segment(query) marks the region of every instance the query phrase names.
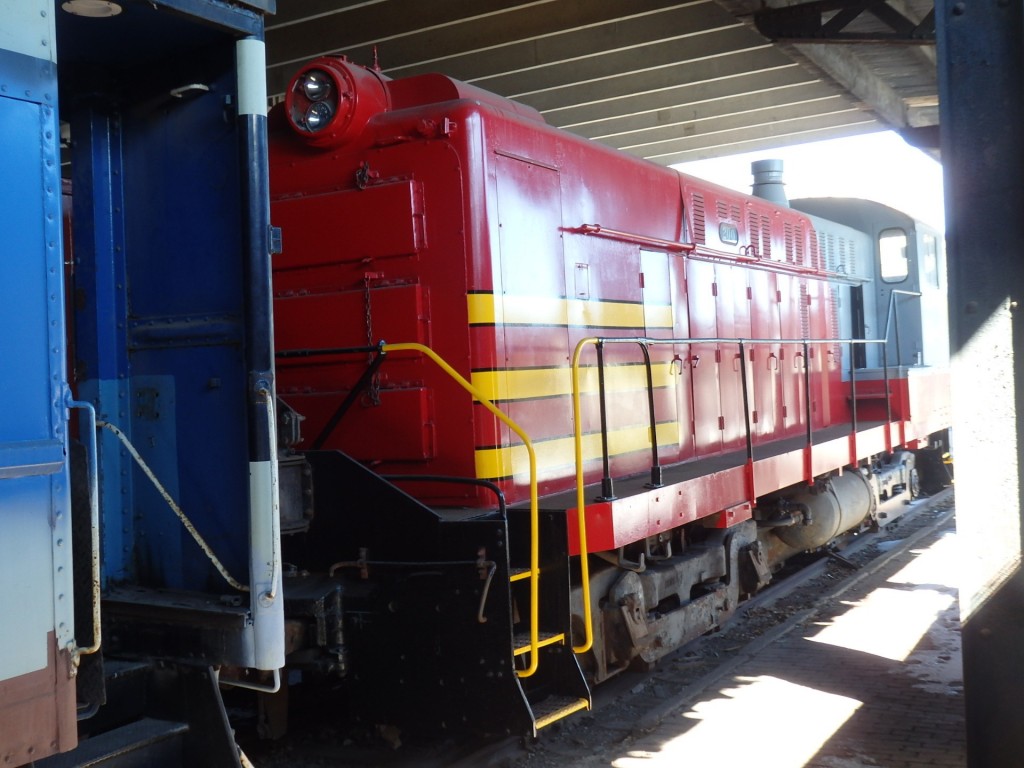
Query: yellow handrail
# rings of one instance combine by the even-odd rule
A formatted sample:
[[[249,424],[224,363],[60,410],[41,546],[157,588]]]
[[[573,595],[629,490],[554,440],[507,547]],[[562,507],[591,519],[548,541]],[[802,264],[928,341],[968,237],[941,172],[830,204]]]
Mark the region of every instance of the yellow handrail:
[[[578,540],[580,553],[581,581],[584,622],[584,641],[582,645],[573,647],[573,651],[578,654],[584,653],[590,650],[593,644],[593,638],[586,525],[584,481],[581,416],[581,401],[579,381],[579,361],[583,347],[588,344],[596,345],[599,340],[595,337],[588,337],[580,340],[575,348],[572,361],[571,373],[573,404],[574,439],[577,497]]]
[[[482,393],[430,348],[418,343],[382,344],[382,352],[418,351],[428,357],[497,418],[505,424],[520,437],[527,451],[529,463],[530,489],[530,568],[529,572],[530,584],[530,659],[528,668],[516,671],[520,678],[532,676],[537,670],[538,666],[539,634],[539,525],[536,457],[532,442],[523,429],[486,398]]]

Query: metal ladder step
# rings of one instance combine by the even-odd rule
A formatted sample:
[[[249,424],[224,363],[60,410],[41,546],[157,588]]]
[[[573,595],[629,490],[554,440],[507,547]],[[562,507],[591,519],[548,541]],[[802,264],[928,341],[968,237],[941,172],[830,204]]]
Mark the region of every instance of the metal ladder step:
[[[551,696],[531,706],[535,725],[535,729],[539,730],[581,710],[589,710],[590,704],[586,698],[580,698],[561,696]]]
[[[516,633],[513,638],[514,656],[518,656],[527,653],[531,650],[530,636],[529,633]],[[538,634],[538,648],[565,642],[565,634],[539,631]]]

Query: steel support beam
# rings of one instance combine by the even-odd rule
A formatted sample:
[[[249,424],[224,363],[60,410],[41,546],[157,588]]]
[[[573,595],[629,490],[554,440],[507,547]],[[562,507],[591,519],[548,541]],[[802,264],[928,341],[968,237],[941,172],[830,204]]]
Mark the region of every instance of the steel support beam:
[[[1019,694],[1024,672],[1024,575],[1021,571],[1024,425],[1017,414],[1024,413],[1024,339],[1020,303],[1024,297],[1024,263],[1019,254],[1024,234],[1024,149],[1018,133],[1024,117],[1024,68],[1022,64],[1023,5],[1005,0],[941,0],[936,7],[939,60],[942,147],[945,176],[951,336],[959,538],[961,542],[963,653],[969,767],[978,768],[1018,767],[1024,750],[1024,699]]]
[[[935,43],[935,27],[934,12],[929,13],[918,23],[884,0],[815,0],[806,3],[763,9],[755,14],[755,24],[761,33],[776,42],[805,43],[815,42],[852,43],[910,44],[926,45]],[[874,21],[874,29],[858,28],[856,23],[868,21]]]

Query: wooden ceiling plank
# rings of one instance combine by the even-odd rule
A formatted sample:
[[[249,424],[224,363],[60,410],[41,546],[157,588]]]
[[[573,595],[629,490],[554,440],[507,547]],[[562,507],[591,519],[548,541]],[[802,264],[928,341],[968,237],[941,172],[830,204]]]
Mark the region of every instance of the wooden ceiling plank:
[[[663,146],[660,152],[653,154],[637,151],[625,150],[630,154],[647,159],[662,165],[668,165],[730,154],[743,153],[765,148],[785,146],[861,134],[886,129],[884,125],[866,113],[851,112],[840,115],[831,115],[823,119],[784,124],[756,125],[741,129],[680,139],[676,146]]]
[[[757,126],[777,126],[798,125],[811,121],[829,119],[837,115],[847,115],[864,112],[843,95],[836,94],[819,100],[783,105],[779,107],[767,106],[757,109],[744,110],[685,122],[668,130],[655,129],[618,137],[610,137],[601,142],[618,149],[643,152],[646,156],[660,154],[664,148],[673,146],[682,139],[698,135],[712,135]]]
[[[577,84],[571,84],[520,97],[519,100],[543,112],[579,105],[589,104],[613,98],[673,88],[689,83],[710,80],[736,71],[736,65],[744,59],[757,61],[756,68],[762,69],[785,65],[791,62],[768,44],[752,49],[727,51],[723,53],[689,56],[667,66],[643,71],[619,73],[608,77]]]
[[[807,109],[824,109],[829,100],[840,100],[844,97],[821,82],[800,84],[753,93],[735,94],[698,103],[685,104],[640,115],[629,115],[614,121],[615,130],[593,131],[573,130],[578,134],[616,146],[625,146],[670,138],[694,124],[704,124],[736,115],[759,114],[774,120],[779,118],[771,115],[792,115]]]
[[[818,82],[796,64],[756,71],[731,73],[670,88],[609,99],[597,103],[545,112],[544,117],[548,122],[584,135],[595,136],[627,129],[631,122],[652,119],[646,116],[670,109],[700,104],[743,94],[753,94],[800,86]]]
[[[387,69],[397,70],[436,60],[562,33],[568,30],[609,23],[677,7],[696,5],[710,6],[709,0],[634,0],[625,8],[620,0],[589,0],[585,4],[565,0],[475,0],[471,6],[457,0],[429,3],[406,0],[389,0],[382,6],[358,8],[328,21],[314,17],[267,33],[268,57],[272,68],[304,61],[317,55],[343,53],[358,61],[356,52],[363,53],[377,46]]]
[[[409,67],[394,67],[389,70],[398,76],[425,71],[442,71],[456,78],[481,84],[491,78],[517,73],[530,73],[544,68],[603,56],[624,51],[636,51],[650,45],[702,34],[713,30],[741,26],[723,13],[708,14],[708,9],[714,6],[705,0],[696,0],[690,4],[572,28],[566,28],[550,34],[506,42],[500,45],[425,59]]]

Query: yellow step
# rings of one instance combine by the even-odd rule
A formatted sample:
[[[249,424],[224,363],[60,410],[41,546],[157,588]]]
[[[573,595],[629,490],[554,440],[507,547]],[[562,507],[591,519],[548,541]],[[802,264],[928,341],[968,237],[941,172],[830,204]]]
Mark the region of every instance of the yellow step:
[[[566,642],[564,633],[538,632],[538,648]],[[514,635],[514,657],[527,653],[531,650],[530,637],[528,633],[523,633]]]
[[[589,699],[580,698],[552,696],[532,706],[535,724],[535,728],[539,730],[560,720],[578,711],[591,709]]]

